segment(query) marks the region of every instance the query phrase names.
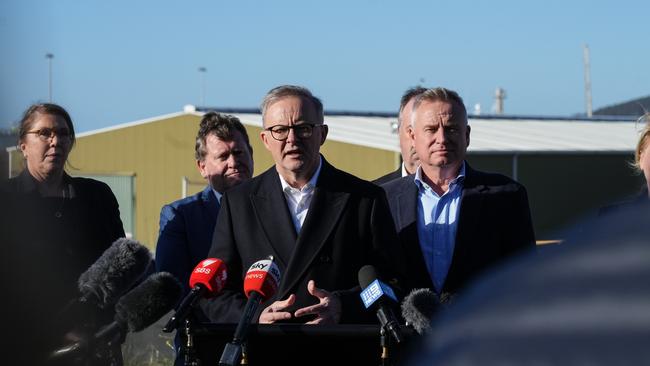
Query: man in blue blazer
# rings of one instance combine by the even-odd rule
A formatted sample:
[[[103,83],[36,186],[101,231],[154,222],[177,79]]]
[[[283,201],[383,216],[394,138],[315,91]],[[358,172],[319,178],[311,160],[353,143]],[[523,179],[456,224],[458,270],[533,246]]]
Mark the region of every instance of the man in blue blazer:
[[[226,190],[251,178],[253,170],[252,148],[245,128],[236,117],[212,112],[203,115],[196,139],[195,154],[198,168],[201,174],[208,182],[208,186],[201,192],[163,206],[160,216],[160,229],[156,249],[156,262],[157,270],[170,272],[178,278],[184,287],[185,293],[189,292],[189,276],[196,265],[208,256],[222,195]]]
[[[252,148],[245,128],[236,117],[210,112],[203,116],[196,139],[195,154],[198,169],[209,184],[204,190],[192,196],[184,198],[163,206],[160,216],[160,229],[156,249],[156,271],[167,271],[177,277],[184,287],[184,297],[189,291],[189,278],[194,267],[202,260],[208,257],[215,225],[219,210],[221,197],[226,190],[251,178],[253,170]],[[180,365],[182,361],[177,352],[176,364]],[[174,342],[177,348],[181,342],[177,336]],[[195,311],[194,316],[201,317],[201,311]]]
[[[388,198],[391,211],[402,246],[407,258],[409,288],[431,288],[439,294],[455,294],[480,273],[520,251],[534,247],[535,239],[526,190],[523,185],[503,175],[480,172],[471,168],[465,159],[470,133],[466,111],[462,100],[456,92],[441,87],[425,91],[415,98],[412,110],[410,136],[421,163],[414,176],[407,176],[383,185]]]

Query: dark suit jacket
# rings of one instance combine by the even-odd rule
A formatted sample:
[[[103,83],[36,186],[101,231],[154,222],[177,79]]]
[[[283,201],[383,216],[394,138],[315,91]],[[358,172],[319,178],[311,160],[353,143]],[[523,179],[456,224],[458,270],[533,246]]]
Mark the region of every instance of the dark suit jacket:
[[[452,261],[442,292],[455,293],[463,287],[478,274],[501,260],[525,248],[534,248],[535,241],[533,228],[526,191],[522,185],[503,175],[486,173],[474,170],[466,162],[466,174],[463,186],[455,245]],[[408,274],[408,283],[411,288],[434,288],[421,252],[417,228],[418,191],[413,176],[408,176],[384,185],[391,211],[401,243],[407,256]]]
[[[262,174],[230,190],[224,195],[209,256],[224,259],[228,269],[228,282],[223,293],[203,305],[204,310],[213,322],[235,323],[239,321],[246,301],[243,291],[243,277],[251,264],[270,255],[274,256],[281,272],[281,281],[276,295],[259,307],[256,318],[264,307],[294,292],[298,298],[288,312],[317,303],[317,299],[307,292],[307,282],[313,278],[317,287],[339,293],[342,304],[342,323],[376,322],[374,315],[363,308],[358,289],[358,270],[367,263],[374,265],[383,273],[385,281],[390,281],[388,274],[401,273],[400,267],[403,263],[399,249],[395,244],[397,238],[383,191],[380,187],[334,168],[324,159],[308,213],[299,235],[297,235],[289,213],[276,168],[272,167]],[[297,323],[311,319],[295,319]],[[389,259],[392,267],[388,271]]]
[[[398,179],[402,177],[402,166],[400,165],[397,170],[396,170],[378,178],[372,181],[374,183],[378,185],[382,185],[394,180]]]
[[[156,249],[156,271],[165,271],[171,273],[180,281],[183,286],[185,295],[189,290],[189,278],[193,269],[201,260],[206,259],[211,245],[219,207],[217,198],[209,185],[205,190],[162,207],[160,215],[160,229]]]

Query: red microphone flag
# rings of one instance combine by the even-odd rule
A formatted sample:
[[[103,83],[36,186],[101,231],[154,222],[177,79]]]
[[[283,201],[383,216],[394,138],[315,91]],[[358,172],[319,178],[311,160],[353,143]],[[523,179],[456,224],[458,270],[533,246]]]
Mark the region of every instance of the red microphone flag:
[[[246,274],[244,281],[244,292],[248,298],[252,292],[256,292],[260,294],[264,300],[265,300],[273,296],[277,290],[280,278],[280,272],[278,266],[276,265],[272,258],[258,261],[251,265]]]
[[[200,262],[194,269],[190,277],[189,282],[190,288],[194,288],[197,285],[204,285],[208,292],[205,295],[205,297],[213,296],[219,293],[225,285],[227,278],[227,272],[225,263],[221,260],[216,258],[209,258]]]

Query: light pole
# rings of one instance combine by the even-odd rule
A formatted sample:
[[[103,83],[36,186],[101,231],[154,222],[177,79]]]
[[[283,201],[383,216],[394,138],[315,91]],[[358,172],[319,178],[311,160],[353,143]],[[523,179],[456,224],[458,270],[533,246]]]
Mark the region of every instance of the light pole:
[[[52,60],[55,56],[51,53],[47,53],[45,56],[48,60],[48,99],[51,104],[52,101]]]
[[[201,74],[201,93],[200,106],[204,106],[205,104],[205,88],[206,90],[205,81],[205,73],[207,72],[207,68],[203,67],[199,67],[198,70]]]
[[[593,113],[592,108],[592,96],[590,72],[590,57],[589,46],[586,44],[584,44],[583,49],[584,76],[585,99],[586,109],[586,113],[587,117],[591,118]]]

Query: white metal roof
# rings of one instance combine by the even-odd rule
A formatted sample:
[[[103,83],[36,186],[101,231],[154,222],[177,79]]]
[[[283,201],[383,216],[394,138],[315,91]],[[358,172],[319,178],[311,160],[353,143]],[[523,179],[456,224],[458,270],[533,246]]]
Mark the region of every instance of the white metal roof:
[[[469,117],[471,129],[469,152],[477,153],[538,152],[542,153],[565,152],[629,152],[634,150],[641,125],[631,121],[593,121],[582,119],[531,119],[509,117],[497,118]],[[398,138],[394,129],[395,117],[340,115],[325,115],[325,122],[329,127],[328,140],[337,141],[398,152],[400,151]],[[202,112],[186,109],[185,111],[112,126],[78,134],[77,138],[147,123],[186,114],[202,115]],[[244,124],[261,127],[262,119],[260,113],[229,113],[238,117]]]
[[[638,137],[639,124],[628,121],[606,121],[519,119],[469,118],[471,130],[469,151],[477,153],[510,152],[629,152],[634,150]],[[328,139],[398,152],[400,151],[398,138],[391,125],[396,122],[396,117],[335,116],[325,115],[325,122],[329,127]],[[261,114],[235,114],[244,124],[262,127]]]
[[[615,121],[551,120],[507,120],[503,119],[477,120],[470,119],[471,130],[469,151],[482,152],[504,152],[508,151],[521,152],[627,152],[635,150],[638,137],[638,125],[634,122]]]

